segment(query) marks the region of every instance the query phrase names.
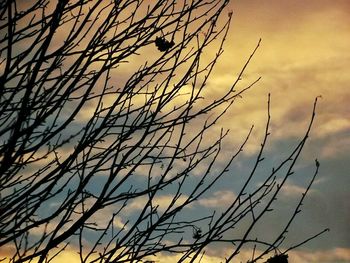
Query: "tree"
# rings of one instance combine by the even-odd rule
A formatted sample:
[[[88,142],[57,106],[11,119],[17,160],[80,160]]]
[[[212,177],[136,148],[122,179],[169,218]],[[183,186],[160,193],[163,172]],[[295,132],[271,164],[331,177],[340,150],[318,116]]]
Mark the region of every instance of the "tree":
[[[34,259],[44,263],[54,258],[69,245],[76,249],[82,262],[148,262],[162,253],[178,254],[178,261],[198,262],[210,245],[220,243],[232,247],[232,253],[225,256],[228,263],[245,247],[253,247],[252,261],[256,261],[280,247],[318,171],[319,162],[295,211],[274,240],[265,242],[264,237],[251,238],[251,233],[262,217],[272,212],[271,206],[283,189],[284,182],[292,175],[294,166],[308,137],[315,113],[316,100],[309,127],[300,142],[286,159],[267,174],[261,185],[252,189],[250,183],[263,159],[263,154],[269,133],[270,114],[269,109],[264,140],[250,174],[230,206],[220,214],[211,211],[190,218],[185,210],[194,205],[228,173],[231,164],[243,149],[250,135],[223,165],[219,161],[222,145],[227,132],[223,130],[213,139],[211,129],[241,94],[256,82],[238,91],[237,86],[258,45],[233,84],[215,98],[206,97],[207,82],[223,50],[232,15],[225,10],[229,0],[156,1],[136,0],[119,1],[65,0],[50,1],[46,0],[21,1],[7,0],[0,3],[1,32],[0,131],[1,138],[0,153],[0,246],[11,250],[5,259],[11,262],[24,262]],[[243,222],[249,222],[244,235],[238,238],[228,235]],[[282,171],[284,175],[278,185],[276,174]],[[213,48],[217,49],[209,61],[205,62]]]

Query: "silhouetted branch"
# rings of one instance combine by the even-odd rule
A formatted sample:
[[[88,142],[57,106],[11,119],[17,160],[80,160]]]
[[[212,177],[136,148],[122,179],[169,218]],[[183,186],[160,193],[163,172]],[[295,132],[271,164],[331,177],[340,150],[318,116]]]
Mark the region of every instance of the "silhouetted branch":
[[[264,216],[272,211],[271,207],[291,175],[309,134],[315,113],[315,108],[305,136],[285,160],[264,177],[261,184],[252,188],[252,183],[264,159],[264,153],[270,132],[270,95],[268,99],[268,113],[265,134],[251,171],[235,198],[221,214],[215,209],[189,216],[186,210],[194,208],[224,178],[250,138],[253,126],[248,132],[241,145],[231,151],[231,156],[224,156],[222,150],[228,131],[222,129],[214,138],[212,132],[218,122],[242,94],[258,82],[260,78],[239,90],[238,84],[260,44],[260,39],[233,84],[211,97],[207,95],[208,81],[222,53],[232,17],[232,12],[225,17],[228,0],[155,1],[135,0],[116,1],[68,0],[50,1],[46,0],[24,1],[9,0],[0,2],[0,96],[0,246],[8,248],[10,252],[4,260],[11,262],[49,262],[68,249],[76,249],[82,262],[151,262],[153,257],[166,253],[177,254],[180,262],[195,262],[201,259],[210,245],[218,243],[230,247],[231,255],[224,255],[227,262],[233,259],[246,244],[254,244],[253,262],[281,246],[291,224],[300,210],[301,205],[317,174],[319,165],[316,160],[316,171],[289,221],[273,242],[249,236]],[[229,236],[243,222],[249,222],[242,237]],[[277,181],[277,173],[285,172],[281,181]],[[266,248],[260,253],[256,250],[259,245]],[[317,235],[289,249],[303,244]]]

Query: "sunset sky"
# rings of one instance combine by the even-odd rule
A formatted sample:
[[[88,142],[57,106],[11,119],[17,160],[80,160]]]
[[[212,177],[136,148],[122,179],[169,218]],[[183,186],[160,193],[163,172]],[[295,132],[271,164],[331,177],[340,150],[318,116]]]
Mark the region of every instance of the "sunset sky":
[[[315,170],[315,158],[320,162],[320,171],[301,208],[302,212],[293,223],[290,229],[288,239],[282,249],[298,243],[329,227],[330,231],[289,253],[291,263],[318,262],[331,263],[350,262],[350,158],[350,89],[350,0],[232,0],[227,8],[226,13],[233,12],[232,22],[224,47],[224,52],[218,61],[204,93],[209,99],[223,93],[234,81],[261,38],[260,45],[244,73],[237,89],[242,89],[260,77],[262,78],[239,99],[233,105],[212,131],[219,133],[221,128],[231,130],[222,148],[223,157],[218,158],[218,166],[224,167],[224,163],[244,140],[251,126],[255,125],[251,137],[240,156],[233,162],[227,175],[196,204],[187,208],[188,215],[195,215],[216,209],[220,211],[233,202],[245,177],[250,171],[260,147],[266,125],[269,93],[271,97],[270,111],[271,115],[270,135],[264,156],[266,161],[258,171],[253,187],[260,185],[259,176],[270,173],[272,167],[283,161],[304,136],[311,118],[315,100],[317,97],[316,117],[307,143],[295,168],[295,174],[289,178],[274,208],[278,212],[278,216],[267,217],[261,227],[256,229],[257,233],[269,238],[287,220],[304,191]],[[153,59],[161,53],[150,42],[148,46],[140,48],[152,53],[140,53],[118,68],[123,74],[112,73],[111,82],[121,83],[145,61]],[[123,211],[124,218],[117,216],[113,224],[121,229],[126,221],[144,207],[145,199],[131,200]],[[214,245],[207,250],[202,262],[207,263],[221,262],[223,255],[227,254],[228,248],[220,245]],[[79,262],[79,257],[73,247],[70,246],[52,262]],[[92,101],[87,103],[78,114],[77,124],[85,123],[94,114],[95,106]],[[172,200],[170,192],[162,193],[154,200],[158,205],[161,212]],[[63,29],[56,34],[52,51],[70,30]],[[146,181],[141,172],[136,170],[137,178],[131,182],[131,186],[139,184],[144,186]],[[101,212],[90,219],[107,225],[109,219]],[[176,258],[166,255],[156,257],[156,262],[176,262]],[[252,250],[242,250],[235,262],[249,258]],[[105,105],[109,105],[115,101],[115,94],[105,96]],[[93,187],[104,184],[105,178],[96,176]],[[47,207],[46,213],[56,208],[60,202],[56,200]],[[64,159],[74,147],[71,143],[71,149],[60,149]],[[209,52],[203,54],[203,60],[211,59]],[[1,248],[0,256],[8,254],[6,248]],[[190,128],[196,129],[197,122],[192,122]],[[42,229],[37,228],[33,233],[38,234]],[[201,171],[193,176],[198,179]],[[185,193],[177,202],[186,198]],[[73,56],[66,60],[71,60],[76,60]],[[175,100],[169,104],[176,104]]]
[[[266,94],[271,93],[272,102],[271,111],[273,123],[272,136],[272,153],[278,155],[284,151],[289,142],[302,135],[311,114],[313,100],[318,96],[322,96],[318,104],[315,124],[303,156],[303,165],[310,165],[316,157],[321,162],[321,169],[317,181],[307,199],[301,221],[297,228],[307,231],[327,226],[332,231],[311,242],[298,252],[306,257],[299,261],[294,259],[290,262],[350,262],[350,256],[350,191],[350,164],[349,160],[350,146],[350,109],[349,105],[350,95],[350,15],[350,2],[325,0],[296,1],[278,0],[261,1],[255,0],[240,1],[236,0],[231,3],[234,16],[229,39],[226,44],[226,51],[221,62],[219,79],[230,79],[231,72],[238,71],[239,66],[256,44],[259,38],[262,38],[262,43],[246,73],[251,78],[262,76],[261,81],[245,95],[241,105],[242,127],[251,121],[259,127],[263,127],[266,113]],[[298,181],[296,178],[294,192],[289,193],[298,195]],[[224,121],[230,123],[229,117]]]

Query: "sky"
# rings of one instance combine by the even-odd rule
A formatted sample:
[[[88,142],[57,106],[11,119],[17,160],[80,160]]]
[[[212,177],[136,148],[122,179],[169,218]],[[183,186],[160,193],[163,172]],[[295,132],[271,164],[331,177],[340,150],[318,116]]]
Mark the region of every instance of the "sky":
[[[349,202],[350,170],[349,158],[350,146],[350,110],[348,103],[350,96],[349,86],[350,80],[349,68],[350,64],[350,1],[299,1],[265,1],[249,0],[247,1],[233,1],[230,6],[234,12],[233,22],[223,58],[217,77],[219,81],[230,78],[231,72],[236,70],[255,46],[259,38],[263,39],[261,45],[247,71],[247,78],[262,77],[261,81],[245,95],[240,108],[240,114],[244,115],[238,127],[249,126],[248,120],[254,123],[260,129],[264,126],[267,94],[271,92],[272,138],[271,154],[277,156],[285,150],[289,142],[301,136],[311,115],[312,105],[315,97],[320,96],[317,107],[315,123],[308,143],[303,155],[303,167],[317,158],[321,164],[320,173],[304,207],[303,219],[298,226],[305,231],[311,228],[325,226],[329,227],[331,231],[298,251],[298,256],[306,256],[299,261],[295,259],[290,262],[348,262],[350,258],[350,241],[349,234],[350,206]],[[295,179],[294,191],[289,194],[297,194],[298,179]]]
[[[287,184],[277,207],[280,211],[279,217],[269,218],[265,229],[256,231],[271,232],[284,221],[288,214],[289,205],[299,198],[305,189],[305,183],[311,176],[315,166],[316,157],[321,164],[319,174],[302,207],[303,212],[292,227],[290,233],[290,244],[296,243],[326,228],[331,228],[329,232],[290,253],[290,263],[311,262],[350,262],[350,239],[349,235],[350,207],[349,203],[350,169],[349,155],[350,151],[350,110],[348,103],[350,96],[350,75],[349,72],[350,64],[350,1],[330,0],[265,0],[232,0],[226,12],[233,11],[233,19],[224,48],[225,52],[221,56],[208,84],[208,93],[218,93],[233,82],[247,59],[261,38],[260,46],[242,77],[242,87],[260,77],[262,78],[253,88],[244,93],[243,98],[237,101],[218,124],[218,132],[221,127],[231,130],[223,150],[229,152],[244,139],[250,127],[254,125],[252,137],[246,146],[240,159],[230,167],[232,173],[246,173],[259,148],[266,124],[268,94],[271,94],[271,134],[266,153],[268,161],[261,172],[284,158],[304,135],[311,117],[314,100],[318,97],[315,121],[307,144],[297,165],[297,173]],[[231,202],[235,197],[234,187],[229,178],[219,183],[219,189],[209,193],[199,204],[200,209],[211,209]],[[225,248],[213,247],[203,259],[203,263],[218,262]],[[65,252],[60,254],[54,262],[72,262],[80,260],[77,255],[69,246]],[[125,215],[141,208],[143,204],[136,201],[129,205]],[[171,199],[165,195],[158,200],[162,210]],[[160,262],[175,262],[175,258],[164,255],[156,259]],[[248,257],[251,252],[243,250],[237,261]],[[100,221],[104,220],[100,213],[95,220]],[[116,226],[124,223],[117,221]],[[80,117],[84,118],[84,111]]]

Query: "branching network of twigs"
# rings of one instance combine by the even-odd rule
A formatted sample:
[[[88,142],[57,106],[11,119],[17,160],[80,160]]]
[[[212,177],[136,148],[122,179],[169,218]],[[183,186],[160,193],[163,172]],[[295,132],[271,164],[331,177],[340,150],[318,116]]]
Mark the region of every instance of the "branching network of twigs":
[[[140,0],[117,0],[105,1],[83,0],[36,0],[26,1],[9,0],[0,2],[0,246],[9,252],[1,259],[8,262],[48,262],[68,248],[78,251],[81,262],[146,262],[163,253],[178,254],[178,262],[199,262],[208,247],[213,244],[226,244],[232,251],[222,259],[229,263],[247,245],[255,245],[251,261],[255,262],[280,247],[318,171],[319,164],[293,214],[274,241],[265,241],[262,237],[252,238],[251,233],[262,217],[272,211],[271,206],[290,176],[306,141],[314,118],[316,101],[310,123],[304,137],[287,158],[267,175],[261,185],[252,190],[248,187],[263,159],[263,153],[269,134],[270,112],[270,98],[265,136],[251,172],[236,198],[220,215],[212,211],[205,215],[185,217],[186,208],[193,206],[227,173],[231,164],[243,149],[251,133],[224,165],[217,165],[226,131],[222,131],[216,138],[208,136],[211,129],[240,95],[255,83],[238,90],[237,85],[260,42],[233,84],[212,100],[205,97],[208,80],[222,52],[232,16],[226,9],[229,0],[154,1]],[[226,235],[233,232],[237,225],[248,217],[251,222],[242,237]],[[276,173],[286,171],[281,181],[277,184]],[[164,206],[164,197],[168,198]]]

